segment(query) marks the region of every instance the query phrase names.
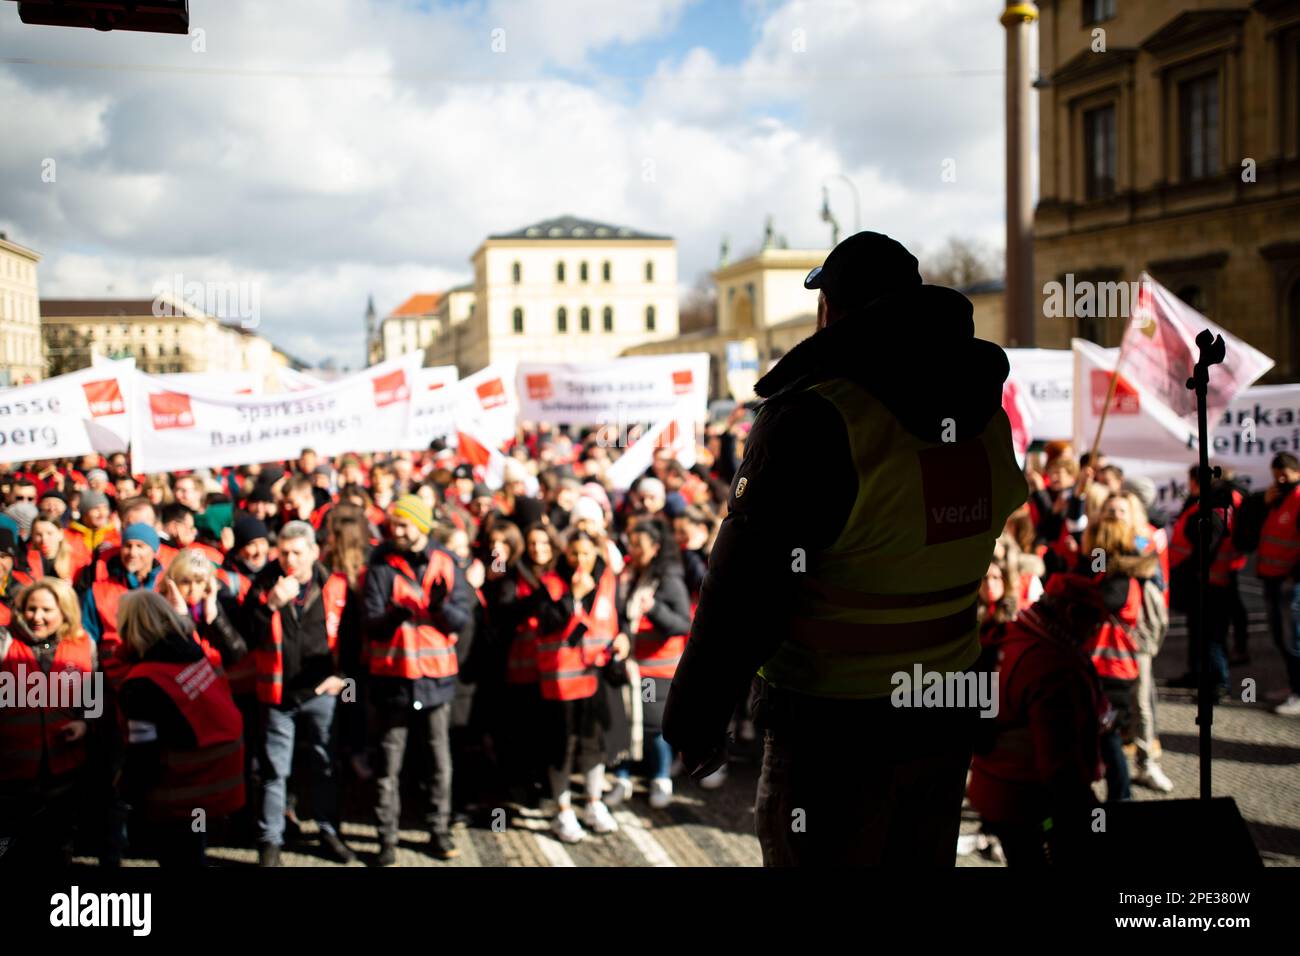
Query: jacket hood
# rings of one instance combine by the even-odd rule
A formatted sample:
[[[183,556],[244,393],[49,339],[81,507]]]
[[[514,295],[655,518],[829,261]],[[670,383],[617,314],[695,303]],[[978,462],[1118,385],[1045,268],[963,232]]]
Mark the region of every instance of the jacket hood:
[[[1107,575],[1121,574],[1140,579],[1148,579],[1155,576],[1159,567],[1158,556],[1152,552],[1132,555],[1108,555],[1107,560]]]
[[[878,298],[862,311],[814,333],[790,350],[755,386],[755,391],[764,401],[783,393],[801,390],[826,379],[843,377],[860,384],[882,402],[909,432],[926,441],[941,441],[945,419],[953,419],[958,437],[980,434],[1001,407],[1002,386],[1009,374],[1009,362],[1003,349],[994,343],[975,338],[971,302],[961,293],[945,287],[924,285]]]

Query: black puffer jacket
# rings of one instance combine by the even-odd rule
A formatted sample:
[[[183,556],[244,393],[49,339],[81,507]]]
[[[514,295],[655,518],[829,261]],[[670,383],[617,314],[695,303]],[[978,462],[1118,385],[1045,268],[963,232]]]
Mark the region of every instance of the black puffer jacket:
[[[953,289],[922,286],[878,299],[862,312],[842,319],[802,341],[756,384],[755,391],[763,398],[728,500],[729,512],[715,541],[687,648],[672,685],[664,720],[665,737],[693,763],[719,752],[735,707],[747,695],[754,675],[786,638],[794,593],[789,573],[793,549],[803,548],[809,559],[834,542],[848,520],[859,488],[845,424],[835,407],[808,386],[838,376],[858,382],[882,402],[909,432],[926,441],[941,441],[946,418],[955,420],[957,435],[980,434],[1000,409],[1002,386],[1009,373],[1008,359],[1000,346],[975,338],[971,302]],[[747,482],[742,496],[735,494],[741,479]]]

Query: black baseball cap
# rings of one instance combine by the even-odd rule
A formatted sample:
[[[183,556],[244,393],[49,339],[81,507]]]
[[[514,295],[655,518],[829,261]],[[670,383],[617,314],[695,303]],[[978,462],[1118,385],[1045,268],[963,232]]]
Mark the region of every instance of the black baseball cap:
[[[822,290],[831,304],[838,310],[860,308],[883,295],[922,285],[918,260],[898,241],[879,233],[864,231],[848,237],[833,248],[822,265],[811,270],[804,280],[804,288]]]

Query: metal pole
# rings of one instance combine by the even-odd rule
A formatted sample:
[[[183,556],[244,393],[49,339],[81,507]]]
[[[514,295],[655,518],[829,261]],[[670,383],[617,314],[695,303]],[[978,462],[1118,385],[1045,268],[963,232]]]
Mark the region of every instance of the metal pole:
[[[1033,2],[1013,2],[1009,1],[1001,17],[1006,33],[1006,281],[1005,303],[1008,346],[1013,347],[1033,347],[1035,337],[1033,307],[1033,207],[1030,172],[1031,158],[1029,96],[1032,85],[1029,61],[1029,31],[1038,18],[1038,9]]]

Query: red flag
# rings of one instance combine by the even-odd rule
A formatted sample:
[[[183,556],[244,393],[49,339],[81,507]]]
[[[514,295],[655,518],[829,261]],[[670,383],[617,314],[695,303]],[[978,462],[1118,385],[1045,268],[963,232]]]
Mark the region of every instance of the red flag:
[[[460,455],[473,467],[487,466],[492,458],[491,450],[463,431],[458,431],[458,447]]]

